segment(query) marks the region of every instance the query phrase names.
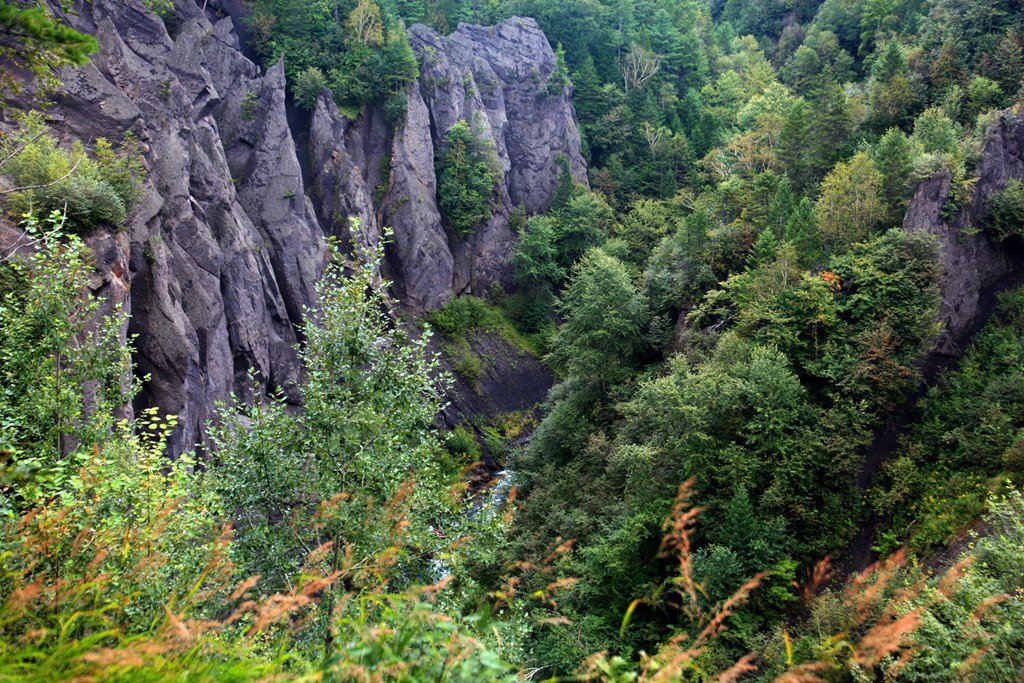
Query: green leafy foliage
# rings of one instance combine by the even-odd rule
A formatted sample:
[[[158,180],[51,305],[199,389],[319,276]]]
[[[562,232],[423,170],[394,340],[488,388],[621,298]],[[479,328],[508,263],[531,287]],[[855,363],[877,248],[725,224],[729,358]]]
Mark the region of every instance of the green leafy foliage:
[[[28,114],[18,131],[4,139],[0,147],[0,156],[4,159],[0,172],[10,176],[14,186],[3,194],[9,213],[18,216],[31,212],[37,215],[48,215],[55,210],[62,213],[70,230],[81,233],[89,232],[101,224],[122,227],[141,194],[141,187],[145,174],[137,141],[131,134],[126,134],[119,150],[115,151],[109,142],[101,138],[97,140],[91,156],[77,140],[69,151],[59,147],[38,114]]]
[[[243,97],[241,103],[241,119],[246,122],[250,122],[255,119],[256,107],[258,103],[258,99],[256,93],[252,91],[247,91]]]
[[[502,307],[476,297],[462,296],[455,298],[445,306],[429,314],[426,320],[441,334],[450,338],[463,338],[477,331],[484,330],[497,334],[514,346],[533,352],[537,350],[534,339],[522,333],[509,319]]]
[[[1024,234],[1024,184],[1019,180],[1011,179],[1004,188],[991,197],[988,203],[988,213],[985,219],[984,225],[993,235],[997,240],[1005,240],[1011,237],[1018,237]]]
[[[212,437],[219,450],[214,473],[226,509],[237,510],[240,532],[234,555],[247,575],[260,574],[269,590],[285,590],[303,558],[327,541],[361,558],[381,550],[379,533],[389,525],[387,508],[379,509],[380,518],[366,519],[368,501],[386,501],[406,495],[404,487],[415,479],[409,502],[420,512],[404,531],[410,551],[398,562],[407,579],[428,577],[425,559],[448,545],[428,530],[433,523],[454,533],[465,522],[446,490],[450,482],[437,463],[442,445],[429,427],[440,406],[433,378],[437,360],[426,352],[427,336],[412,341],[404,328],[392,326],[379,304],[374,275],[378,254],[368,253],[365,263],[346,276],[344,263],[337,262],[326,270],[319,286],[321,304],[315,322],[306,326],[302,355],[307,378],[302,390],[304,412],[293,416],[281,404],[238,408],[238,415],[225,414]],[[337,571],[342,556],[335,552],[321,559],[324,576]]]
[[[78,241],[47,237],[62,220],[68,234],[125,219],[138,188],[137,152],[118,154],[107,143],[66,151],[44,136],[5,140],[5,174],[44,179],[10,196],[10,210],[29,218],[36,251],[0,266],[2,367],[3,490],[12,525],[3,529],[4,576],[0,581],[0,666],[30,680],[45,675],[214,679],[281,677],[386,680],[482,680],[579,675],[607,681],[725,679],[790,676],[789,680],[1017,680],[1020,648],[1020,495],[1006,480],[1022,474],[1019,295],[1010,295],[962,362],[910,409],[937,325],[939,271],[934,243],[899,229],[916,181],[943,172],[952,179],[946,218],[971,198],[972,174],[996,111],[1019,97],[1024,68],[1021,7],[1009,0],[644,1],[626,0],[253,0],[252,42],[266,63],[282,58],[299,106],[311,109],[325,86],[351,116],[370,104],[394,127],[402,124],[419,69],[404,26],[420,20],[445,33],[462,21],[490,23],[515,15],[535,17],[556,49],[553,74],[525,73],[544,108],[571,90],[590,174],[584,187],[564,156],[547,213],[513,215],[513,277],[484,300],[463,296],[426,316],[453,371],[476,389],[490,368],[477,336],[491,332],[547,358],[561,379],[524,453],[508,450],[523,435],[521,418],[438,434],[443,378],[424,343],[383,311],[376,252],[335,259],[321,287],[323,306],[305,329],[303,412],[279,404],[224,406],[201,468],[186,460],[155,475],[159,437],[172,421],[141,417],[130,431],[112,419],[125,362],[113,323],[83,325],[94,303],[68,294],[82,289],[90,268]],[[453,238],[470,238],[491,216],[498,171],[480,129],[461,121],[437,145],[438,200]],[[907,542],[920,557],[978,528],[972,563],[933,579],[891,557],[843,589],[823,587],[826,554],[841,553],[870,513],[883,519],[875,547],[884,554]],[[981,226],[1011,249],[1024,217],[1020,183],[1012,179],[989,203]],[[870,444],[894,417],[912,422],[869,495],[861,491]],[[483,448],[515,471],[494,489],[472,492],[460,476]],[[514,481],[523,508],[506,538],[507,517],[485,502],[507,496]],[[77,347],[82,335],[47,337],[52,312],[78,330],[111,330]],[[86,528],[114,551],[89,570],[96,546],[76,540]],[[181,529],[158,523],[180,504]],[[61,362],[61,390],[54,389],[54,358]]]
[[[463,121],[458,121],[446,135],[436,161],[438,206],[452,228],[462,237],[468,237],[492,215],[491,207],[497,176],[493,168],[492,151],[478,129]]]
[[[298,75],[295,81],[294,89],[296,102],[301,106],[307,109],[313,109],[320,94],[327,86],[327,80],[323,73],[320,69],[311,66],[307,68]]]
[[[921,420],[908,437],[905,448],[885,467],[884,480],[874,493],[874,504],[892,523],[894,529],[910,529],[911,547],[920,552],[947,542],[974,520],[982,511],[989,488],[998,487],[1004,477],[1018,478],[1024,466],[1020,443],[1024,414],[1016,388],[1020,384],[1021,336],[1021,292],[1017,291],[1003,296],[994,319],[976,339],[956,371],[949,374],[920,401]]]
[[[861,152],[846,163],[839,163],[823,181],[820,196],[816,206],[819,231],[825,243],[831,247],[859,242],[871,236],[875,228],[886,215],[886,207],[881,193],[884,177],[875,168],[867,154]]]
[[[158,15],[170,31],[173,27],[176,21],[175,9],[173,0],[142,0],[149,10]]]
[[[0,377],[4,378],[0,394],[0,483],[6,484],[0,493],[0,515],[7,515],[38,505],[63,491],[96,444],[104,442],[114,423],[115,411],[132,399],[133,387],[130,372],[130,348],[120,341],[124,315],[119,309],[103,313],[98,302],[88,294],[91,281],[91,254],[78,237],[61,232],[66,218],[57,211],[41,220],[29,212],[21,226],[31,251],[27,256],[11,255],[0,261],[0,268],[5,275],[0,293]]]
[[[565,374],[600,382],[615,381],[628,369],[641,348],[646,313],[645,305],[628,270],[620,261],[597,248],[589,252],[574,268],[571,280],[559,304],[563,317],[563,322],[552,341],[552,351],[549,357],[554,366]]]
[[[474,588],[473,571],[494,561],[485,550],[499,541],[502,515],[468,517],[452,471],[442,471],[441,442],[431,425],[439,405],[432,357],[381,309],[375,266],[380,252],[365,253],[366,267],[337,260],[325,272],[318,318],[305,329],[306,411],[297,416],[274,404],[247,408],[244,412],[224,408],[202,469],[190,454],[167,462],[163,447],[177,420],[148,411],[130,422],[113,418],[126,397],[107,393],[105,381],[116,385],[131,371],[117,320],[103,321],[86,289],[91,267],[77,237],[62,238],[53,228],[62,218],[54,215],[45,231],[30,220],[26,227],[36,251],[4,265],[4,307],[0,337],[6,391],[0,394],[3,511],[0,521],[0,662],[5,678],[16,681],[75,676],[107,680],[248,680],[348,676],[360,670],[388,680],[432,680],[443,674],[454,680],[512,680],[501,653],[514,645],[515,631],[490,621],[486,610],[458,605],[482,594]],[[56,355],[66,369],[59,397],[51,396],[55,341],[30,338],[42,317],[62,324],[50,333],[75,348]],[[35,437],[66,433],[68,448],[46,442],[61,467],[33,470],[25,466]],[[448,580],[433,584],[439,567],[460,575],[460,588],[439,600]],[[470,529],[482,542],[478,550],[459,550]],[[509,591],[502,597],[507,608],[529,601]],[[57,398],[78,409],[77,415],[63,415]],[[493,637],[503,644],[490,648],[483,642]]]
[[[248,22],[255,49],[268,65],[284,57],[287,76],[299,103],[308,108],[315,104],[315,98],[324,85],[329,85],[338,104],[357,109],[374,102],[382,103],[402,91],[419,76],[418,65],[410,47],[403,22],[390,3],[379,4],[370,0],[355,2],[322,2],[310,3],[299,0],[254,0],[248,3],[251,13]]]
[[[1017,655],[1024,637],[1021,627],[1021,548],[1024,535],[1021,492],[1011,487],[1004,495],[991,497],[984,521],[989,530],[951,566],[932,573],[905,562],[901,553],[866,570],[841,592],[832,587],[819,593],[808,606],[808,615],[789,631],[778,627],[764,646],[763,679],[826,675],[839,678],[874,676],[903,681],[1014,681],[1020,676]],[[821,565],[817,574],[819,583],[826,576]]]
[[[89,35],[79,33],[56,19],[43,7],[4,1],[0,6],[0,36],[0,56],[5,61],[0,71],[0,85],[6,90],[16,93],[21,92],[25,85],[21,71],[26,70],[35,79],[36,95],[44,95],[53,90],[60,82],[54,74],[61,67],[83,65],[98,48],[97,40]]]

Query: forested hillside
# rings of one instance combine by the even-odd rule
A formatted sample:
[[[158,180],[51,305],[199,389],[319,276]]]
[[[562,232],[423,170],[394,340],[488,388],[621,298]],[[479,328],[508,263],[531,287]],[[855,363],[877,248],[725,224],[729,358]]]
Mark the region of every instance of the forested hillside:
[[[1012,0],[27,0],[0,2],[0,84],[0,681],[86,680],[565,681],[1020,681],[1024,675],[1024,90],[1024,7]]]

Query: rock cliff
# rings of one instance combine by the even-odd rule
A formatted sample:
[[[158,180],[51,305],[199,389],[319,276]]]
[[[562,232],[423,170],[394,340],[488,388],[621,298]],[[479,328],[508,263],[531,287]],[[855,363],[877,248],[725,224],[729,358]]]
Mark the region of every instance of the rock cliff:
[[[131,315],[126,334],[135,338],[137,371],[148,378],[135,408],[155,406],[180,418],[170,447],[175,455],[201,442],[215,402],[231,399],[258,400],[279,390],[294,403],[300,368],[295,350],[306,309],[316,305],[315,284],[327,256],[324,235],[348,236],[348,216],[361,218],[363,244],[376,244],[384,226],[394,227],[393,244],[388,247],[387,272],[407,310],[416,312],[439,306],[457,292],[484,293],[492,283],[507,278],[511,242],[509,215],[518,203],[535,212],[545,209],[560,173],[554,156],[564,153],[576,178],[586,180],[568,84],[555,90],[545,86],[556,65],[554,53],[534,21],[514,19],[491,29],[463,25],[446,39],[419,25],[409,31],[423,64],[421,80],[408,90],[409,108],[404,124],[390,130],[378,108],[370,107],[355,120],[344,117],[325,93],[301,132],[290,121],[282,63],[263,70],[244,55],[238,29],[230,16],[244,7],[236,0],[211,0],[205,10],[191,0],[177,0],[174,36],[139,0],[75,0],[69,10],[61,0],[49,0],[53,11],[76,29],[96,36],[101,48],[89,65],[62,73],[63,85],[47,115],[57,135],[89,141],[101,136],[114,140],[131,130],[143,144],[148,177],[144,195],[124,234],[102,229],[90,237],[100,270],[96,291],[122,303]],[[504,172],[496,190],[494,217],[467,241],[448,231],[435,199],[434,148],[456,121],[481,117]]]
[[[998,120],[987,131],[970,198],[950,217],[946,209],[952,190],[952,182],[948,172],[938,174],[926,180],[917,188],[904,221],[904,228],[909,231],[926,231],[939,241],[944,272],[940,315],[944,328],[936,344],[936,354],[958,358],[964,347],[983,324],[991,311],[996,293],[1015,283],[1024,271],[1024,254],[1018,241],[995,242],[983,229],[989,199],[1006,186],[1007,180],[1024,178],[1024,113],[1012,108],[1001,113]]]
[[[507,282],[513,236],[509,219],[515,207],[522,206],[529,215],[546,210],[561,174],[560,158],[564,158],[577,182],[586,183],[586,168],[580,152],[580,138],[571,103],[571,86],[550,81],[556,72],[556,56],[534,19],[512,18],[493,28],[462,24],[446,38],[419,24],[410,28],[410,42],[421,64],[421,79],[407,89],[408,109],[404,120],[389,138],[381,113],[371,108],[353,122],[342,116],[326,94],[321,97],[314,112],[310,140],[315,196],[319,201],[321,220],[336,222],[338,214],[361,215],[366,241],[379,239],[381,225],[396,230],[389,252],[390,276],[407,308],[421,310],[439,307],[455,293],[484,294],[494,282]],[[465,239],[450,231],[438,207],[434,156],[448,132],[460,120],[475,123],[487,145],[493,147],[499,172],[492,218]],[[381,197],[374,216],[355,209],[352,198],[379,192]]]
[[[89,65],[62,74],[64,84],[48,114],[59,133],[86,141],[102,136],[115,140],[130,129],[144,145],[148,177],[145,195],[127,230],[127,239],[107,240],[101,231],[89,239],[97,245],[105,280],[124,283],[123,300],[131,316],[128,333],[135,337],[137,371],[149,377],[138,400],[138,407],[156,406],[181,418],[171,449],[177,453],[202,440],[203,425],[212,415],[213,404],[235,394],[249,401],[279,387],[293,400],[299,367],[294,347],[305,307],[315,304],[314,284],[327,255],[322,234],[312,215],[285,115],[284,71],[280,64],[264,72],[242,55],[230,19],[212,25],[198,8],[187,3],[180,6],[181,23],[172,41],[161,20],[133,0],[94,0],[76,5],[67,22],[97,37],[101,49]],[[118,274],[104,267],[108,262],[126,270]]]

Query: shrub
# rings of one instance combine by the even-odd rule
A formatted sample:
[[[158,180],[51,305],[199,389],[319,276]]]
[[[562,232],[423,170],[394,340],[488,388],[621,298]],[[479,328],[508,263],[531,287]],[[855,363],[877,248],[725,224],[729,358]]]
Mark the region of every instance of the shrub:
[[[991,110],[1004,108],[1009,104],[1010,100],[997,82],[982,76],[976,76],[970,80],[968,89],[967,117],[969,122],[973,122],[979,114]]]
[[[0,485],[0,515],[22,510],[59,493],[95,444],[103,442],[114,425],[113,412],[131,400],[130,347],[121,340],[122,312],[105,317],[99,314],[99,303],[88,294],[92,273],[90,252],[76,235],[62,235],[63,216],[57,211],[41,222],[31,213],[23,225],[27,238],[36,247],[30,256],[10,258],[0,270],[0,414],[0,483],[6,479],[21,482],[12,488]]]
[[[480,357],[474,352],[467,345],[456,352],[452,361],[453,368],[458,375],[466,382],[471,385],[475,385],[479,382],[484,370],[484,364]]]
[[[499,460],[507,454],[508,448],[508,442],[504,437],[492,428],[484,428],[484,445],[491,457]]]
[[[104,223],[121,228],[140,195],[144,173],[137,140],[127,133],[118,152],[103,138],[98,139],[92,157],[77,140],[69,151],[58,146],[56,139],[47,133],[42,118],[36,113],[25,118],[18,132],[10,136],[0,147],[0,157],[9,159],[0,170],[12,177],[15,187],[7,196],[8,209],[15,217],[26,214],[47,215],[56,210],[66,215],[67,227],[78,232],[87,232]]]
[[[469,237],[476,228],[491,218],[491,200],[498,176],[492,168],[491,157],[494,153],[480,135],[480,131],[461,120],[448,132],[438,153],[436,162],[438,205],[449,224],[461,237]]]
[[[553,326],[554,319],[553,315],[554,297],[548,287],[538,287],[533,291],[523,288],[508,296],[502,301],[502,307],[506,314],[517,327],[527,333],[537,333],[550,330]]]
[[[998,192],[990,198],[988,205],[988,212],[985,222],[985,227],[1000,241],[1024,234],[1024,184],[1019,180],[1010,180],[1004,189]]]
[[[307,109],[313,109],[320,94],[327,85],[327,80],[322,71],[315,67],[309,67],[302,71],[295,80],[295,100],[298,105]]]
[[[478,298],[467,296],[463,296],[454,299],[442,308],[432,312],[427,317],[427,321],[440,333],[449,337],[459,337],[477,329],[482,323],[487,313],[485,304]]]
[[[445,447],[450,454],[465,461],[466,464],[479,460],[481,453],[480,447],[471,431],[460,425],[455,427],[448,435],[445,441]]]
[[[347,275],[336,257],[319,289],[322,318],[306,327],[304,411],[295,415],[276,402],[251,407],[242,419],[222,407],[203,469],[187,454],[171,462],[163,454],[176,420],[147,410],[132,422],[114,422],[114,414],[129,398],[106,388],[131,371],[129,351],[119,339],[120,317],[96,325],[97,302],[80,292],[92,273],[80,237],[59,235],[60,214],[43,227],[31,220],[25,231],[38,247],[34,255],[0,261],[0,395],[0,465],[16,456],[15,468],[0,467],[0,675],[4,681],[79,680],[349,680],[355,672],[387,672],[386,680],[512,680],[490,633],[507,642],[479,612],[462,618],[451,604],[467,604],[464,591],[447,605],[438,601],[437,568],[459,570],[463,551],[486,560],[488,550],[460,551],[469,536],[483,537],[486,549],[499,538],[503,515],[466,515],[446,473],[437,467],[444,450],[431,426],[440,406],[435,364],[423,338],[413,341],[386,313],[375,286],[380,253],[364,255],[370,264]],[[56,463],[51,472],[16,467],[40,434],[41,447]],[[54,389],[54,345],[66,344],[59,385]],[[67,455],[54,434],[66,429],[75,437]],[[92,421],[96,429],[70,431],[77,421]]]
[[[531,294],[519,292],[513,295],[501,295],[498,306],[473,296],[464,296],[454,299],[445,306],[429,314],[426,319],[441,335],[460,344],[468,344],[467,335],[482,330],[486,330],[499,336],[513,346],[536,355],[540,355],[543,340],[533,333],[545,332],[551,321],[552,294],[545,289],[542,302],[537,303]],[[537,307],[528,313],[519,306]],[[535,326],[524,324],[528,318],[533,319]],[[526,317],[522,318],[516,317],[517,312],[522,312]]]
[[[250,122],[254,120],[258,99],[256,93],[252,91],[247,91],[241,102],[241,119],[246,122]]]
[[[174,4],[173,0],[143,0],[146,7],[158,16],[167,24],[174,19],[175,15]]]
[[[408,107],[408,100],[405,91],[398,91],[391,94],[385,102],[384,109],[384,114],[386,122],[393,127],[401,124],[405,119]]]

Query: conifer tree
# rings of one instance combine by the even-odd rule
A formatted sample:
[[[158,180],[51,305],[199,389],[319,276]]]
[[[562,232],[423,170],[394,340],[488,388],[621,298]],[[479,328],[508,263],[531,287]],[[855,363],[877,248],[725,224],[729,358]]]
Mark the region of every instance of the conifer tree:
[[[0,89],[16,92],[22,89],[22,81],[16,74],[17,70],[26,69],[37,79],[37,85],[40,92],[51,90],[57,83],[55,71],[62,66],[73,65],[79,66],[87,62],[90,55],[98,49],[98,43],[94,37],[82,34],[56,20],[40,7],[23,7],[11,2],[1,2],[0,7],[0,62]]]
[[[748,268],[753,269],[772,260],[775,256],[777,252],[779,243],[773,229],[764,229],[759,235],[747,257],[747,264]]]
[[[901,225],[911,190],[910,182],[913,157],[913,147],[907,135],[897,128],[890,128],[873,149],[872,161],[882,177],[881,190],[887,209],[886,220],[891,227]]]

